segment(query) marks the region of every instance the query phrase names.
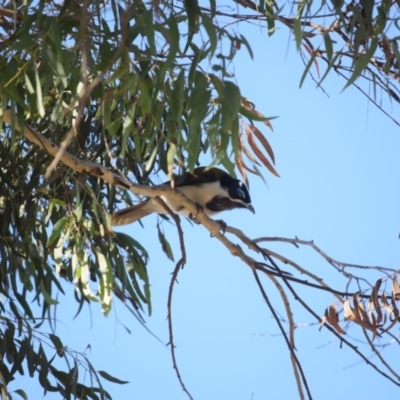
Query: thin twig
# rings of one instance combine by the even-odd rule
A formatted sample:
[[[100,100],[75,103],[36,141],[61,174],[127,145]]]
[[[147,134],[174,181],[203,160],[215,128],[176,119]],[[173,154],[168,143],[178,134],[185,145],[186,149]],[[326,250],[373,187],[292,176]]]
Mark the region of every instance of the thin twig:
[[[289,324],[289,334],[290,344],[291,348],[289,349],[290,355],[293,371],[299,392],[300,398],[304,398],[303,387],[302,389],[301,381],[297,364],[296,359],[293,355],[293,353],[296,349],[294,337],[295,335],[295,329],[296,325],[293,318],[293,313],[291,309],[290,303],[284,290],[282,286],[275,277],[271,274],[267,274],[268,278],[271,279],[281,296],[286,312],[288,319],[287,323]],[[282,319],[280,317],[280,322]],[[290,350],[293,349],[293,352]]]
[[[174,285],[177,280],[177,277],[180,270],[186,263],[186,252],[183,233],[179,217],[174,213],[160,197],[156,197],[155,199],[168,213],[174,221],[177,228],[180,243],[181,251],[181,259],[177,262],[171,277],[168,294],[167,307],[167,314],[169,337],[169,341],[168,345],[170,346],[173,367],[175,371],[179,382],[183,390],[188,396],[192,400],[194,399],[186,387],[181,376],[176,357],[175,350],[175,346],[173,334],[172,311],[172,305],[173,291]]]
[[[309,399],[312,399],[311,393],[304,373],[300,362],[295,354],[295,350],[291,344],[287,335],[280,320],[269,299],[263,287],[259,277],[256,270],[253,270],[254,277],[261,293],[268,307],[277,323],[280,330],[281,331],[291,355],[295,360],[298,370],[302,378],[304,386],[307,392]],[[301,399],[304,400],[304,395],[300,381],[296,383],[298,383],[299,394]]]
[[[380,374],[389,380],[397,386],[400,386],[399,382],[395,380],[383,371],[376,365],[369,360],[358,348],[358,347],[354,345],[341,335],[333,328],[329,325],[325,324],[324,326],[330,331],[337,337],[338,337],[341,342],[346,344],[350,348],[369,365],[374,369]],[[283,279],[286,285],[292,293],[295,299],[315,318],[321,323],[323,319],[306,303],[301,298],[286,279]],[[268,257],[271,263],[275,264],[274,260],[270,257]]]

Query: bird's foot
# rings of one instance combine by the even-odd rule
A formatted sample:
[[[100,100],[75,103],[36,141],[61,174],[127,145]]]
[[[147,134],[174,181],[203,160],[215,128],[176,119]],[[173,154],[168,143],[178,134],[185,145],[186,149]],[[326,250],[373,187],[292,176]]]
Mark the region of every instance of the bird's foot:
[[[205,207],[199,206],[201,205],[196,204],[197,208],[197,212],[194,216],[191,212],[189,215],[189,219],[196,223],[200,223],[196,221],[197,216],[202,212],[203,212],[204,208]]]
[[[227,223],[222,220],[215,220],[215,222],[217,222],[220,226],[220,230],[222,231],[222,235],[225,235],[226,231]],[[212,235],[211,233],[211,237],[214,237],[213,233]]]

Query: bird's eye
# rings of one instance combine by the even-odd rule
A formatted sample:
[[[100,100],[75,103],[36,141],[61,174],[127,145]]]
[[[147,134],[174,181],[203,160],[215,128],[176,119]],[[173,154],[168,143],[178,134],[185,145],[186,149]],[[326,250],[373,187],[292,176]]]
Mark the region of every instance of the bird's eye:
[[[244,189],[238,188],[237,188],[236,192],[238,197],[242,199],[244,199],[246,196],[244,191],[242,190]]]

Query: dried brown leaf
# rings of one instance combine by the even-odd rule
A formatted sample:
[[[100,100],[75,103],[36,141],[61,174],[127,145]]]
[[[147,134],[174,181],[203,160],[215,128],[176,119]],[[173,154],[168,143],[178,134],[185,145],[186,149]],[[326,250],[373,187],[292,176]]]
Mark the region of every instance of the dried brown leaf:
[[[244,161],[243,158],[243,152],[247,157],[247,154],[245,150],[247,150],[247,152],[249,152],[245,147],[245,146],[241,137],[240,136],[239,145],[239,149],[240,155],[244,168],[249,172],[253,174],[257,175],[257,171],[256,170],[249,167],[247,165]],[[260,165],[257,160],[254,157],[250,160],[259,165]],[[251,153],[250,154],[252,157]]]
[[[20,11],[16,11],[16,12],[13,10],[2,8],[0,8],[0,16],[6,16],[4,17],[14,18],[16,17],[19,23],[22,19],[24,14]]]
[[[237,156],[235,157],[235,161],[240,173],[242,176],[245,183],[248,188],[250,188],[248,179],[244,165],[244,164],[240,150],[239,149]]]
[[[391,51],[390,44],[390,42],[386,36],[386,35],[383,34],[382,37],[381,44],[383,51],[385,55],[386,60],[391,63],[393,60],[394,56]]]
[[[399,315],[400,313],[396,303],[397,299],[395,295],[394,296],[394,291],[392,291],[391,301],[391,305],[393,309],[393,311],[397,319],[399,318]]]
[[[257,175],[257,171],[249,167],[244,161],[241,155],[240,157],[240,162],[244,169],[253,174]]]
[[[378,294],[379,296],[379,291],[382,281],[382,279],[378,279],[375,284],[370,297],[368,305],[370,318],[372,318],[373,312],[375,311],[377,315],[376,321],[379,325],[382,321],[383,315],[379,301]]]
[[[357,294],[353,295],[353,301],[355,309],[358,313],[359,314],[359,318],[366,324],[370,326],[372,326],[364,305],[363,300],[359,301],[359,293],[355,293]]]
[[[240,140],[241,144],[241,149],[242,151],[253,163],[257,165],[261,165],[257,159],[255,158],[254,157],[249,150],[244,144],[242,140],[242,139]],[[246,130],[248,129],[247,127]],[[246,133],[247,135],[247,130]]]
[[[336,310],[336,305],[334,302],[332,305],[325,310],[325,313],[323,318],[321,322],[321,327],[327,322],[339,333],[344,335],[346,333],[340,326],[338,322],[339,318],[338,313]]]
[[[344,318],[352,321],[358,324],[359,324],[362,322],[359,318],[358,316],[353,310],[348,299],[346,299],[343,304],[344,316]]]
[[[278,177],[279,177],[279,175],[276,171],[272,165],[260,150],[254,140],[253,135],[251,130],[246,128],[245,132],[246,131],[248,142],[251,148],[255,154],[268,170],[274,175]]]
[[[392,295],[396,300],[400,300],[400,287],[397,279],[397,275],[395,274],[392,280],[393,280],[392,289]]]
[[[321,330],[323,326],[324,326],[327,321],[327,317],[324,315],[321,319],[321,324],[319,328],[319,330]]]
[[[345,318],[350,320],[355,323],[361,326],[365,329],[367,329],[373,332],[373,339],[378,335],[380,335],[377,329],[379,326],[376,322],[375,315],[372,315],[372,324],[365,309],[363,301],[359,301],[359,295],[357,292],[353,297],[353,302],[354,308],[352,308],[348,299],[344,302],[343,306],[344,314]]]
[[[249,111],[256,109],[255,108],[255,107],[254,103],[250,102],[249,100],[244,97],[241,98],[243,107],[247,108],[245,109]]]
[[[381,337],[380,331],[379,333],[378,328],[381,328],[381,325],[377,323],[376,319],[374,314],[371,315],[372,325],[373,329],[372,330],[373,334],[372,338],[372,342],[376,337],[377,336]]]
[[[381,301],[386,311],[389,315],[390,320],[396,320],[396,316],[394,311],[392,307],[390,305],[387,299],[385,292],[383,292],[381,296]]]
[[[253,125],[250,125],[249,127],[263,146],[267,152],[273,163],[274,165],[275,163],[275,159],[273,150],[269,143],[265,137],[258,128]]]
[[[388,301],[385,293],[383,292],[381,296],[381,301],[386,311],[389,315],[389,320],[392,322],[383,330],[385,331],[389,331],[392,327],[398,323],[398,314],[396,317],[396,314],[394,310],[390,305]],[[386,313],[385,316],[386,318]]]
[[[273,129],[272,125],[268,119],[265,116],[255,109],[254,104],[247,100],[246,98],[242,97],[242,105],[246,110],[248,112],[258,118],[263,120],[262,122],[273,131]]]

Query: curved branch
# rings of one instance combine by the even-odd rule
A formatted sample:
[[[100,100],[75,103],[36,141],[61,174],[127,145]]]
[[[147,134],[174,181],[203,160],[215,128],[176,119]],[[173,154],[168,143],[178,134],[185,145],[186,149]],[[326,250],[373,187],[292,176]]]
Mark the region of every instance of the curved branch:
[[[188,395],[189,399],[193,400],[192,396],[186,387],[181,376],[177,361],[176,360],[175,347],[173,334],[172,311],[172,301],[173,291],[174,285],[177,280],[178,274],[181,268],[183,268],[187,261],[183,233],[179,217],[173,212],[161,198],[155,197],[156,201],[165,209],[174,221],[177,227],[181,250],[181,259],[177,262],[171,277],[168,294],[167,307],[167,314],[169,337],[169,344],[171,351],[171,356],[174,370],[175,370],[178,380],[184,392]]]

